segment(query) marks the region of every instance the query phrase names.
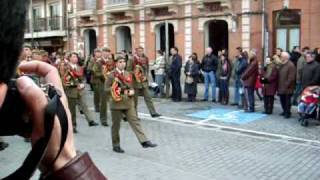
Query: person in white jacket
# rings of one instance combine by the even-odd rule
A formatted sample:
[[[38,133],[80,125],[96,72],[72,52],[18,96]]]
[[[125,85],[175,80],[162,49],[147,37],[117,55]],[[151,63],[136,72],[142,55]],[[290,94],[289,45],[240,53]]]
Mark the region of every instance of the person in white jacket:
[[[165,59],[161,50],[158,50],[157,53],[157,57],[155,61],[154,62],[153,67],[155,74],[155,82],[157,83],[160,90],[159,93],[155,94],[156,97],[164,97],[165,93],[164,94],[164,89],[165,71],[165,66],[166,64]]]

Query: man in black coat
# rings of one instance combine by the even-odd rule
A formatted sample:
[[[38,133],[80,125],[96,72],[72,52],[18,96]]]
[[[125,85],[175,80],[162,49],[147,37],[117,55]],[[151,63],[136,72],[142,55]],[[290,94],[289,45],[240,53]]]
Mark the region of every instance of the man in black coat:
[[[206,50],[206,54],[203,58],[201,64],[201,71],[203,72],[205,84],[205,92],[203,101],[208,101],[209,99],[209,88],[211,84],[212,90],[212,102],[216,102],[216,73],[218,66],[218,59],[213,53],[213,51],[211,47],[208,47]]]
[[[182,58],[178,53],[178,49],[177,47],[173,47],[170,51],[172,55],[172,62],[170,67],[169,74],[171,80],[172,88],[172,99],[174,102],[178,102],[181,101],[182,97],[181,86],[180,81],[182,62]]]
[[[301,79],[302,88],[304,89],[305,88],[308,86],[316,85],[320,85],[320,67],[319,63],[314,60],[315,58],[314,54],[310,53],[312,52],[307,52],[309,53],[306,53],[306,63],[304,66],[302,70]]]
[[[293,65],[297,66],[298,59],[299,59],[301,55],[300,51],[299,46],[294,46],[294,47],[290,55],[290,60],[295,64]]]

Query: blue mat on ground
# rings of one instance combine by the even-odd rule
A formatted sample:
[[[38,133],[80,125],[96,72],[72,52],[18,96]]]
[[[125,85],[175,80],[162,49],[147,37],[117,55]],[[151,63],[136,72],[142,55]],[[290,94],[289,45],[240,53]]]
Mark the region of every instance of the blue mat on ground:
[[[246,113],[242,110],[224,109],[209,109],[211,110],[206,110],[195,112],[196,113],[187,114],[187,116],[200,119],[203,120],[213,120],[231,123],[240,124],[245,124],[254,121],[258,120],[262,120],[267,115],[260,113]]]

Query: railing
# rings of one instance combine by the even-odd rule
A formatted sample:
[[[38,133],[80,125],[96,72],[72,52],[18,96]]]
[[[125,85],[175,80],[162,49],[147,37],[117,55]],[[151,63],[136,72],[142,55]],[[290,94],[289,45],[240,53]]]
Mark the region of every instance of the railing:
[[[52,31],[61,30],[65,30],[66,24],[65,18],[61,16],[53,16],[55,17],[40,18],[36,18],[33,20],[33,24],[31,26],[30,20],[29,18],[26,22],[26,33],[31,33],[31,29],[33,28],[33,32],[37,32]]]
[[[108,5],[115,5],[122,4],[126,4],[130,2],[129,0],[108,0]]]
[[[77,11],[95,10],[97,9],[97,1],[95,0],[77,0]]]

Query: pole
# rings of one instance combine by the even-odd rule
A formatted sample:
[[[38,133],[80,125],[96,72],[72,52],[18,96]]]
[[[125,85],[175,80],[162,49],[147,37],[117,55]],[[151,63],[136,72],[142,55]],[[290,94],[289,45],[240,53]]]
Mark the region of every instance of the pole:
[[[70,39],[69,24],[69,11],[68,7],[69,9],[69,4],[68,0],[66,0],[65,3],[66,3],[65,5],[66,19],[66,26],[67,40],[67,45],[68,43],[67,48],[67,50],[70,51],[70,41],[69,37]]]
[[[266,41],[266,25],[265,14],[266,16],[265,7],[265,0],[262,0],[262,41],[261,39],[262,45],[262,62],[264,65],[264,61],[265,59],[267,54],[266,49],[267,51],[266,47],[266,43],[269,43],[267,42]]]
[[[33,8],[33,4],[32,0],[30,0],[30,7],[31,11],[30,15],[31,13],[30,17],[31,15],[30,21],[31,27],[30,25],[31,35],[31,47],[34,48],[34,26],[33,28],[34,23],[34,19]]]
[[[169,60],[169,31],[168,22],[166,19],[165,24],[165,41],[166,45],[165,48],[166,46],[165,51],[167,63]]]

